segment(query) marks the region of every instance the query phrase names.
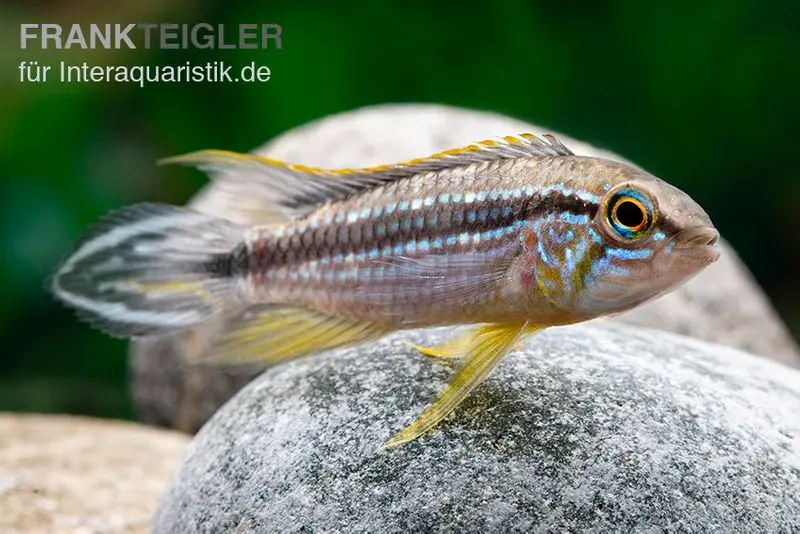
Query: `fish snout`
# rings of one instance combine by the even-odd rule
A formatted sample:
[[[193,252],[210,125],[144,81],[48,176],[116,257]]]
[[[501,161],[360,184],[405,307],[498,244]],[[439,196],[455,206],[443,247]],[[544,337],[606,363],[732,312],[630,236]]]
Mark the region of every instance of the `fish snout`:
[[[713,227],[709,226],[697,226],[684,229],[677,233],[673,239],[673,247],[683,257],[690,257],[701,261],[705,263],[712,263],[718,259],[720,254],[720,248],[718,244],[720,236],[719,232]]]

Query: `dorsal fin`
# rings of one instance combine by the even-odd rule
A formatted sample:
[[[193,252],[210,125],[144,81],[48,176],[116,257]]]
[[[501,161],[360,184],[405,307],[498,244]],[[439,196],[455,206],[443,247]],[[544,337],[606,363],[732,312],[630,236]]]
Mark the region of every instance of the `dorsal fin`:
[[[180,164],[194,166],[223,180],[228,187],[235,187],[242,198],[261,199],[265,210],[290,218],[301,215],[326,201],[340,199],[364,190],[422,173],[457,167],[479,162],[526,157],[568,156],[575,155],[553,135],[545,134],[541,138],[528,133],[517,136],[508,136],[495,140],[486,140],[461,148],[444,151],[425,157],[394,164],[352,169],[329,170],[288,163],[257,155],[218,150],[204,150],[159,160],[159,164]]]

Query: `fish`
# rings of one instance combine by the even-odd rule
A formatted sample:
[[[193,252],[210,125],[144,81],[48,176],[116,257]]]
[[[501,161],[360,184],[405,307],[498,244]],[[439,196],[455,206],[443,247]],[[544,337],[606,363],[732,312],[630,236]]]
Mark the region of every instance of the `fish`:
[[[388,448],[410,442],[437,427],[522,341],[550,327],[569,325],[628,311],[680,286],[719,258],[719,235],[706,212],[685,192],[633,165],[608,159],[576,155],[555,136],[524,133],[480,142],[401,163],[354,169],[327,170],[223,150],[204,150],[164,159],[160,163],[198,167],[240,201],[233,206],[240,224],[179,206],[145,202],[114,210],[92,226],[55,271],[51,281],[52,294],[92,326],[112,336],[126,338],[170,335],[224,317],[206,361],[221,365],[273,365],[344,346],[368,343],[398,330],[461,325],[468,331],[437,347],[415,347],[425,356],[460,361],[461,365],[435,400],[411,423],[383,445]]]

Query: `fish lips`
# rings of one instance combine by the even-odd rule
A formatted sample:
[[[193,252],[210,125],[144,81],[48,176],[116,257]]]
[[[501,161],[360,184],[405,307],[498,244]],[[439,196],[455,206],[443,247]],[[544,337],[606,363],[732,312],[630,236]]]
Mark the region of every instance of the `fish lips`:
[[[673,249],[680,257],[690,259],[708,264],[715,262],[719,258],[721,249],[718,244],[720,235],[716,228],[705,226],[687,228],[677,233],[672,239]]]

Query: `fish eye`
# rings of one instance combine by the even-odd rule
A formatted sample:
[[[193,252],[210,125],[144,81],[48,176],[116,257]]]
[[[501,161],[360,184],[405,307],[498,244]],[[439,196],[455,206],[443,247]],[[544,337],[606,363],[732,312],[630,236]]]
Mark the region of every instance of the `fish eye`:
[[[653,212],[652,205],[647,197],[636,191],[630,190],[623,190],[612,195],[606,205],[605,214],[608,224],[624,239],[637,239],[645,235],[652,225],[653,221]]]

